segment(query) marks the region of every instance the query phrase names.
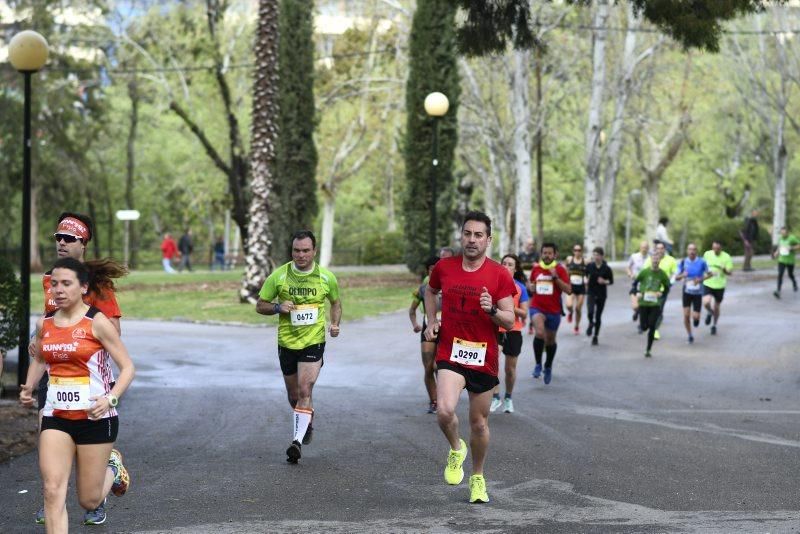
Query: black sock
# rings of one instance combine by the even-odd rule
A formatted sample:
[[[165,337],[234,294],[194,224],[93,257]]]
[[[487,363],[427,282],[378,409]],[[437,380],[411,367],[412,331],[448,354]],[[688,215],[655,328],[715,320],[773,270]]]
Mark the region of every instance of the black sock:
[[[594,336],[595,338],[599,336],[600,326],[601,328],[601,324],[599,321],[594,324]]]
[[[556,354],[557,344],[546,346],[546,361],[544,367],[547,368],[551,368],[552,366],[555,355]]]
[[[510,393],[506,392],[505,397],[503,398],[508,399],[512,398],[512,395]]]
[[[542,356],[544,349],[544,338],[534,337],[533,344],[535,359],[537,365],[541,365],[542,361]]]
[[[495,399],[499,400],[500,398],[500,396],[498,392],[497,394],[493,394],[493,399]]]
[[[651,327],[648,331],[647,344],[647,350],[649,353],[651,349],[654,341],[655,331],[655,327]]]

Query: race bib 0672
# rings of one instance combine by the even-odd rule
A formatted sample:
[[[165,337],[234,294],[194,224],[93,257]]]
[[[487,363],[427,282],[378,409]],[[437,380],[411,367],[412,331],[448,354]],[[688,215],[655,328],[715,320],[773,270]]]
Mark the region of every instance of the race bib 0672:
[[[305,326],[312,325],[317,323],[319,306],[312,304],[307,304],[305,305],[297,305],[294,310],[292,310],[290,315],[291,319],[291,324],[294,326]]]

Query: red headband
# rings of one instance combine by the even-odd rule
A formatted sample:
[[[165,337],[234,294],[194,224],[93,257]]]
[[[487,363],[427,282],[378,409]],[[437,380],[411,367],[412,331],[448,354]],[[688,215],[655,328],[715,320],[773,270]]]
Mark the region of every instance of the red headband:
[[[56,234],[68,234],[80,238],[84,243],[88,242],[90,238],[89,229],[84,223],[77,219],[72,217],[66,217],[59,223]]]

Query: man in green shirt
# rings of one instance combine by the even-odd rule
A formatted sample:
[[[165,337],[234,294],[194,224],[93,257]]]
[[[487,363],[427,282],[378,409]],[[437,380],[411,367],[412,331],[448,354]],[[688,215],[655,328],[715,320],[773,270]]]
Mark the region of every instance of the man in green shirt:
[[[297,463],[301,456],[301,445],[310,443],[313,430],[311,423],[313,417],[312,390],[322,366],[325,346],[325,300],[331,301],[330,335],[337,338],[342,311],[337,280],[331,272],[315,263],[316,241],[312,231],[299,231],[292,236],[292,261],[279,267],[269,275],[260,292],[256,307],[257,312],[264,315],[279,314],[278,337],[278,353],[289,401],[294,411],[292,417],[294,429],[292,442],[286,452],[288,462]]]
[[[645,357],[651,357],[651,350],[659,320],[662,313],[663,301],[670,286],[670,279],[664,270],[660,268],[661,258],[660,253],[655,253],[649,258],[650,264],[642,269],[636,277],[638,284],[639,316],[641,329],[647,332],[647,345]]]
[[[773,258],[777,258],[778,262],[778,269],[777,290],[772,294],[779,299],[783,280],[784,272],[788,272],[788,275],[793,284],[794,291],[798,292],[798,285],[794,275],[794,270],[796,259],[795,255],[796,251],[800,250],[800,240],[794,235],[790,235],[787,228],[785,226],[780,229],[780,236],[777,247],[773,253]]]
[[[670,291],[672,283],[674,283],[678,268],[678,262],[668,251],[665,243],[658,240],[654,240],[654,254],[660,255],[660,270],[666,274],[670,282],[664,291],[663,297],[661,299],[661,312],[654,333],[654,339],[659,341],[660,337],[659,329],[663,320],[664,310]],[[645,261],[644,266],[648,267],[652,265],[652,260],[648,257]]]
[[[705,322],[706,325],[713,323],[710,334],[716,335],[717,331],[716,327],[720,314],[721,303],[723,299],[728,277],[733,273],[733,264],[730,255],[722,250],[721,243],[716,240],[712,242],[712,249],[705,252],[703,258],[707,263],[711,276],[704,281],[704,295],[703,299],[707,314]]]

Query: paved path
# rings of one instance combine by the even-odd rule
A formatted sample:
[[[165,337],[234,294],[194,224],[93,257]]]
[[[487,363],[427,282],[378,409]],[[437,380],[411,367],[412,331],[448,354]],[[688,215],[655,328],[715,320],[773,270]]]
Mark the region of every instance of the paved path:
[[[96,532],[443,532],[800,532],[800,295],[785,292],[781,302],[770,296],[773,281],[741,276],[727,295],[716,339],[703,327],[694,346],[685,345],[677,294],[670,299],[662,335],[650,360],[643,359],[644,340],[631,324],[624,282],[613,287],[598,348],[563,327],[551,386],[531,379],[532,349],[527,335],[515,395],[516,413],[491,415],[492,442],[486,471],[492,503],[470,507],[467,486],[448,487],[441,478],[447,446],[432,416],[426,414],[417,336],[411,333],[405,312],[344,324],[341,337],[328,343],[325,366],[315,392],[316,434],[298,466],[288,465],[283,458],[290,434],[290,415],[276,358],[274,328],[234,327],[124,320],[124,336],[139,368],[134,387],[124,399],[119,447],[124,451],[134,481],[128,496],[110,499],[108,523]],[[44,531],[31,523],[40,501],[35,453],[0,466],[0,533]],[[69,505],[72,529],[79,530],[79,506],[71,494]],[[465,399],[459,413],[465,421]]]

